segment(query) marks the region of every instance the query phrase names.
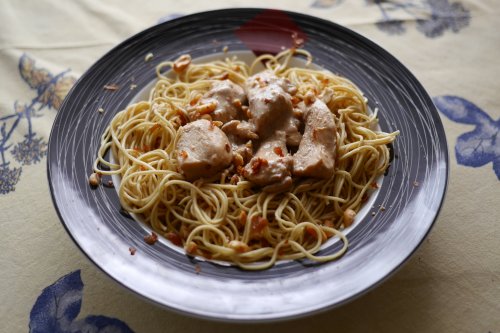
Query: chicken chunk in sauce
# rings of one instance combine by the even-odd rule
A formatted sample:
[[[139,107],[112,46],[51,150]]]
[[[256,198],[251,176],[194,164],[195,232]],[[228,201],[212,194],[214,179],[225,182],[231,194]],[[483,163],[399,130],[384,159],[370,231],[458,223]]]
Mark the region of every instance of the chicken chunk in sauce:
[[[223,80],[221,81],[215,81],[209,91],[204,95],[200,101],[200,105],[206,105],[215,104],[216,106],[214,111],[210,113],[212,120],[219,121],[225,123],[235,119],[241,119],[241,107],[246,101],[246,95],[243,88],[229,80]]]
[[[291,100],[291,96],[288,91],[293,88],[285,79],[277,77],[272,71],[264,71],[253,76],[247,79],[246,88],[249,105],[249,114],[250,122],[255,126],[255,130],[258,135],[262,137],[268,137],[277,130],[284,130],[284,126],[288,126],[293,115],[293,106]]]
[[[317,99],[308,106],[303,106],[304,111],[305,130],[297,152],[293,156],[293,176],[321,178],[327,179],[333,177],[336,151],[336,128],[333,115],[323,101]]]
[[[177,159],[180,172],[189,180],[193,180],[204,177],[211,177],[229,166],[232,160],[231,145],[225,133],[211,122],[207,120],[201,119],[189,123],[183,126],[181,135],[177,143]]]
[[[272,192],[279,192],[288,190],[292,184],[291,172],[292,168],[292,159],[287,150],[286,143],[286,133],[283,131],[277,131],[261,143],[255,155],[244,168],[244,174],[247,179],[256,184],[264,187],[263,191]]]

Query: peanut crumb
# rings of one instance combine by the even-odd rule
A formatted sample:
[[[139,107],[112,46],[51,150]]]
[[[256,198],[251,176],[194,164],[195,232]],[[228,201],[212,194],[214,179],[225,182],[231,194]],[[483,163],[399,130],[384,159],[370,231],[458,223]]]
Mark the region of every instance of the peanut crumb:
[[[223,52],[226,53],[227,53],[229,49],[227,45],[223,47]]]
[[[174,71],[175,72],[179,74],[185,71],[187,68],[191,63],[191,56],[188,54],[184,54],[175,60],[172,67]]]
[[[414,187],[418,187],[419,186],[419,182],[417,181],[413,181],[413,185]]]
[[[157,234],[154,232],[153,231],[150,235],[146,235],[144,238],[144,241],[149,245],[153,245],[157,242],[158,238]]]
[[[132,256],[135,255],[136,251],[137,251],[136,248],[132,247],[129,247],[129,251]]]
[[[195,253],[197,249],[197,244],[191,241],[186,247],[185,249],[188,254],[195,254]]]
[[[115,84],[106,84],[108,85],[104,85],[103,89],[106,90],[115,91],[119,89],[119,86]]]
[[[100,113],[104,113],[104,110],[102,107],[98,108],[97,112],[98,111]]]
[[[101,177],[99,173],[92,173],[89,177],[89,184],[94,187],[96,187],[100,185],[101,183]]]
[[[354,221],[355,215],[356,217],[356,213],[355,211],[351,209],[348,209],[344,211],[343,218],[343,224],[345,228],[351,226]]]
[[[153,53],[149,52],[148,55],[147,53],[144,59],[145,62],[148,62],[152,60],[154,56]]]

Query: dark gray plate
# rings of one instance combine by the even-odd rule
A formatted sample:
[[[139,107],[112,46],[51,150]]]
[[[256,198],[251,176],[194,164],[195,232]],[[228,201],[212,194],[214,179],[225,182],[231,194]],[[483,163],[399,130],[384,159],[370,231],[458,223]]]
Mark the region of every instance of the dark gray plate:
[[[429,96],[411,73],[396,59],[374,43],[347,29],[327,21],[296,13],[258,9],[230,9],[190,15],[155,26],[130,38],[110,51],[84,74],[69,93],[56,118],[50,138],[48,156],[48,176],[54,204],[65,227],[78,246],[98,267],[127,288],[165,307],[185,313],[214,319],[246,321],[283,319],[307,314],[342,304],[365,292],[379,283],[402,265],[421,243],[433,225],[442,203],[447,183],[448,157],[445,135],[437,112]],[[340,260],[316,266],[306,261],[285,262],[265,271],[253,272],[191,259],[162,241],[151,247],[142,240],[149,230],[121,212],[115,189],[102,186],[94,190],[89,187],[87,177],[91,172],[101,135],[114,114],[127,106],[137,93],[128,87],[135,83],[139,90],[155,79],[154,67],[161,61],[189,53],[195,58],[221,52],[225,45],[232,51],[277,52],[282,46],[291,47],[293,33],[305,41],[304,48],[312,53],[317,64],[353,80],[367,96],[371,108],[380,107],[380,125],[383,131],[402,131],[393,146],[394,160],[372,204],[348,234],[350,245],[348,252]],[[103,86],[112,83],[121,87],[116,92],[104,90]],[[335,251],[340,244],[333,244],[320,251],[325,254]],[[145,62],[145,55],[151,51],[154,55],[153,61]],[[129,247],[136,247],[137,253],[132,257],[129,252]],[[101,107],[106,111],[102,114],[96,111]],[[387,209],[379,212],[378,205]]]

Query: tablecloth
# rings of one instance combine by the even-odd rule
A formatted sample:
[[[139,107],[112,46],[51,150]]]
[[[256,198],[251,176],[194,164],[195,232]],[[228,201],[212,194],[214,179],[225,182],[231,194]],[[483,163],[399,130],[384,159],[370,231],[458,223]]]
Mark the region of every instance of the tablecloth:
[[[117,1],[30,1],[2,0],[0,6],[0,205],[0,332],[304,332],[500,332],[500,33],[500,7],[495,0],[369,0],[236,1],[222,0],[200,1]],[[346,305],[309,317],[282,322],[259,324],[222,323],[193,318],[165,310],[138,297],[120,286],[94,266],[76,247],[59,220],[51,200],[46,172],[47,144],[53,120],[64,97],[77,78],[101,56],[124,39],[152,25],[194,12],[230,7],[269,7],[306,13],[339,23],[367,37],[391,52],[413,72],[433,98],[444,124],[450,152],[450,178],[445,203],[432,232],[412,258],[395,274],[381,285]]]

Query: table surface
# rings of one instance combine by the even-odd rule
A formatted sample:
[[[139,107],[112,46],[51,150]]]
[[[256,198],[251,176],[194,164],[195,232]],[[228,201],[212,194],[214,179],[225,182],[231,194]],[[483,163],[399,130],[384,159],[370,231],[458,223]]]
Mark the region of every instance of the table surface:
[[[71,332],[91,330],[99,332],[253,332],[257,329],[275,332],[329,331],[366,332],[500,332],[500,138],[500,51],[500,7],[496,0],[403,0],[397,1],[353,0],[312,0],[271,2],[274,8],[306,13],[339,23],[369,38],[393,54],[415,74],[435,101],[445,128],[450,152],[450,180],[444,205],[432,232],[412,258],[394,275],[378,287],[344,306],[302,319],[255,325],[213,322],[189,317],[164,310],[132,294],[96,268],[79,250],[65,231],[52,204],[46,173],[47,144],[52,123],[63,98],[77,78],[103,54],[128,37],[152,25],[184,15],[205,10],[234,7],[269,7],[270,1],[148,1],[146,5],[135,1],[4,1],[0,3],[0,166],[0,233],[3,237],[0,247],[0,332]]]

